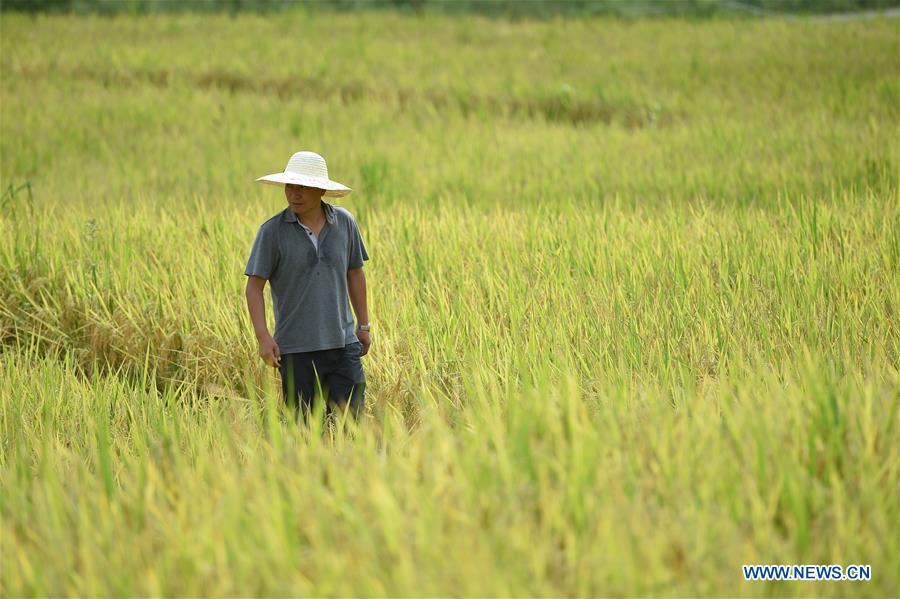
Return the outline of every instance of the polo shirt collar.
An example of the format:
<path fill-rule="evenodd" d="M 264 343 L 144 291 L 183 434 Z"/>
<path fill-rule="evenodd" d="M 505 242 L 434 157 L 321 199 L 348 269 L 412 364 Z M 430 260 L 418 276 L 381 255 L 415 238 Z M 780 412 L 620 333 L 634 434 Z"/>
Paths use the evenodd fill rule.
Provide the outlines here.
<path fill-rule="evenodd" d="M 335 211 L 333 206 L 329 203 L 323 200 L 322 204 L 326 217 L 327 222 L 334 224 L 336 221 Z M 282 220 L 286 222 L 299 222 L 299 220 L 289 205 L 283 212 Z"/>

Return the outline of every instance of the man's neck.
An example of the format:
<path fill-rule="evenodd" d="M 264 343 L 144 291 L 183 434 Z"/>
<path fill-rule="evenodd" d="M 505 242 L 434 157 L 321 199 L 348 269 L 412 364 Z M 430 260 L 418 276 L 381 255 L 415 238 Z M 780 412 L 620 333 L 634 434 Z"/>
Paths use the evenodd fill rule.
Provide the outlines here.
<path fill-rule="evenodd" d="M 310 208 L 310 209 L 300 213 L 294 212 L 300 222 L 307 226 L 317 225 L 325 220 L 325 209 L 322 201 L 320 201 L 317 206 Z"/>

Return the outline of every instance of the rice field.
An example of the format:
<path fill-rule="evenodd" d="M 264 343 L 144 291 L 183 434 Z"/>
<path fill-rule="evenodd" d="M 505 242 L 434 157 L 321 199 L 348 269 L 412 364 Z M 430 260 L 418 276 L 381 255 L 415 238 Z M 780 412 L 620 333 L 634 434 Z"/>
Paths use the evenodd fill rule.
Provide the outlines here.
<path fill-rule="evenodd" d="M 0 36 L 0 596 L 896 596 L 900 587 L 900 454 L 898 450 L 900 233 L 900 39 L 896 21 L 610 19 L 492 20 L 480 16 L 295 13 L 283 15 L 35 16 L 2 13 Z M 365 265 L 373 344 L 363 360 L 367 381 L 365 419 L 303 430 L 282 406 L 277 373 L 260 360 L 245 303 L 243 269 L 258 225 L 286 206 L 282 191 L 253 182 L 303 148 L 325 156 L 331 177 L 355 189 L 337 202 L 355 215 L 371 258 Z M 742 564 L 869 564 L 870 581 L 744 581 Z"/>

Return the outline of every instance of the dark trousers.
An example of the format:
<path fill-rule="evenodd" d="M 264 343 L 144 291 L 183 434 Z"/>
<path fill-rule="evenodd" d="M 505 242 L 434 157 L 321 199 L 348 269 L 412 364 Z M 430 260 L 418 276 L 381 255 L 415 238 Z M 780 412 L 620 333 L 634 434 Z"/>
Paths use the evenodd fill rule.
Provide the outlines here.
<path fill-rule="evenodd" d="M 315 401 L 319 401 L 324 395 L 326 418 L 335 411 L 342 412 L 348 408 L 354 419 L 358 420 L 364 407 L 365 383 L 365 376 L 361 361 L 362 344 L 357 341 L 340 348 L 305 352 L 282 354 L 279 368 L 284 399 L 288 406 L 294 410 L 295 417 L 302 412 L 304 425 L 308 422 Z"/>

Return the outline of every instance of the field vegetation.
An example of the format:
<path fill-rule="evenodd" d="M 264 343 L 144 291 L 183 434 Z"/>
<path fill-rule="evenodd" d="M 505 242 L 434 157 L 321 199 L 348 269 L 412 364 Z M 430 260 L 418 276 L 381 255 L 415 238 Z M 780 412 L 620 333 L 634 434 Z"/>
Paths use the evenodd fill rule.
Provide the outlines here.
<path fill-rule="evenodd" d="M 0 560 L 0 595 L 536 595 L 897 596 L 899 560 L 898 374 L 900 41 L 896 22 L 559 19 L 547 22 L 383 13 L 332 14 L 297 11 L 280 15 L 53 16 L 4 13 L 0 22 Z M 366 265 L 373 346 L 363 359 L 368 383 L 365 420 L 302 430 L 281 405 L 278 376 L 259 359 L 244 300 L 244 266 L 258 225 L 286 206 L 280 190 L 254 183 L 303 148 L 323 154 L 332 177 L 355 189 L 338 202 L 357 217 L 371 259 Z M 743 582 L 744 563 L 872 565 L 870 582 Z"/>

